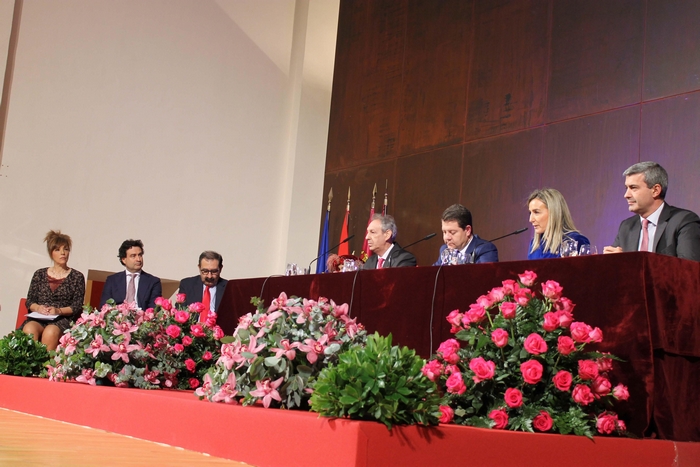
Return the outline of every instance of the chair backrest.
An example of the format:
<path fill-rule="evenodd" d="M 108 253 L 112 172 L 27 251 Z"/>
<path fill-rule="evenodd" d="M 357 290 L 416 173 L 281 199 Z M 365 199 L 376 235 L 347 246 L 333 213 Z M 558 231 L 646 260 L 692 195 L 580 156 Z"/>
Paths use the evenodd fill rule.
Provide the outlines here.
<path fill-rule="evenodd" d="M 19 305 L 16 324 L 15 329 L 18 329 L 20 325 L 24 322 L 26 318 L 25 316 L 28 312 L 26 306 L 26 298 L 21 298 L 19 304 Z"/>

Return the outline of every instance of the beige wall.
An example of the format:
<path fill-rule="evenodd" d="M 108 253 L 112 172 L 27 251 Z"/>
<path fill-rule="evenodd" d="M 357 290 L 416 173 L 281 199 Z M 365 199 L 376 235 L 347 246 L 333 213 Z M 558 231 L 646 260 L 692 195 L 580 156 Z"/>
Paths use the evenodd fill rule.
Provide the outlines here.
<path fill-rule="evenodd" d="M 0 178 L 0 334 L 13 328 L 18 300 L 25 295 L 33 271 L 50 264 L 42 239 L 48 229 L 60 229 L 74 238 L 70 265 L 86 273 L 87 269 L 118 270 L 117 248 L 125 238 L 142 238 L 146 247 L 145 270 L 162 277 L 176 279 L 196 273 L 196 256 L 204 249 L 214 249 L 225 255 L 224 277 L 237 278 L 282 273 L 286 261 L 309 262 L 316 254 L 330 97 L 330 77 L 304 76 L 311 66 L 305 40 L 330 20 L 313 16 L 322 1 L 331 21 L 337 21 L 337 1 L 317 0 L 216 1 L 64 0 L 60 2 L 25 0 L 23 10 Z M 267 31 L 261 19 L 277 5 L 285 7 Z M 279 53 L 289 53 L 289 71 L 280 66 Z M 277 37 L 277 56 L 270 52 L 271 37 Z M 245 3 L 245 15 L 235 15 L 239 3 Z M 256 38 L 245 33 L 255 23 Z M 332 69 L 334 47 L 326 61 Z"/>
<path fill-rule="evenodd" d="M 3 83 L 6 65 L 9 41 L 11 29 L 14 5 L 14 0 L 0 0 L 0 94 L 2 93 L 4 81 Z"/>

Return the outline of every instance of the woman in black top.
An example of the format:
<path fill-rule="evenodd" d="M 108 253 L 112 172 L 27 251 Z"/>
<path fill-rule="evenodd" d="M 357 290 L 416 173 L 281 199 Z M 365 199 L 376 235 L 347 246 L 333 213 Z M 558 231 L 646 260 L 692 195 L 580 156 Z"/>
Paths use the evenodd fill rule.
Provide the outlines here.
<path fill-rule="evenodd" d="M 47 250 L 53 262 L 53 266 L 37 270 L 33 275 L 27 295 L 26 306 L 29 312 L 35 312 L 48 318 L 56 316 L 53 320 L 33 318 L 29 318 L 19 327 L 26 333 L 45 344 L 48 350 L 55 350 L 64 331 L 72 326 L 72 321 L 80 315 L 83 305 L 85 290 L 85 280 L 82 273 L 67 266 L 72 244 L 70 237 L 57 231 L 49 231 L 45 239 Z"/>

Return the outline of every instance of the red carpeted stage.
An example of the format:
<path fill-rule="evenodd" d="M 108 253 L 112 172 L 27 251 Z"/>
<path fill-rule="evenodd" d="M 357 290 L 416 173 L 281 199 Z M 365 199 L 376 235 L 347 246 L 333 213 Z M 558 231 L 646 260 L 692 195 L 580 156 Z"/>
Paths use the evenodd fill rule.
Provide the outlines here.
<path fill-rule="evenodd" d="M 700 466 L 700 444 L 668 441 L 597 438 L 592 441 L 583 437 L 507 432 L 448 425 L 435 428 L 401 427 L 389 431 L 379 423 L 320 418 L 312 413 L 208 403 L 199 401 L 192 393 L 176 391 L 152 391 L 89 386 L 76 383 L 54 383 L 44 379 L 0 376 L 0 407 L 180 447 L 259 466 L 289 466 L 486 465 L 510 466 L 564 464 L 568 466 L 611 465 Z"/>

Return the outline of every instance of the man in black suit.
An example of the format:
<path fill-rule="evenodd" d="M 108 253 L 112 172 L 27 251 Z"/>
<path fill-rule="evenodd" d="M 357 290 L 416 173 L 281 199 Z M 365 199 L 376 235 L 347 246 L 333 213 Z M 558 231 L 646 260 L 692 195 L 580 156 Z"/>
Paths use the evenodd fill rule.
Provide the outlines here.
<path fill-rule="evenodd" d="M 674 207 L 664 203 L 668 185 L 668 173 L 656 162 L 640 162 L 630 167 L 624 172 L 626 191 L 624 196 L 628 203 L 628 210 L 636 214 L 622 222 L 613 245 L 604 247 L 604 253 L 614 253 L 634 251 L 646 251 L 700 261 L 700 218 L 694 212 Z"/>
<path fill-rule="evenodd" d="M 363 269 L 377 269 L 397 267 L 414 267 L 417 263 L 416 258 L 409 252 L 401 248 L 395 241 L 397 233 L 397 229 L 394 218 L 389 215 L 376 214 L 370 224 L 368 225 L 366 237 L 370 251 L 374 254 L 367 259 Z"/>
<path fill-rule="evenodd" d="M 101 308 L 110 297 L 117 305 L 126 302 L 136 302 L 139 309 L 155 308 L 155 299 L 162 295 L 162 289 L 160 279 L 143 271 L 143 243 L 139 240 L 124 240 L 119 249 L 119 257 L 121 264 L 125 267 L 125 271 L 108 276 L 105 283 L 100 302 Z"/>
<path fill-rule="evenodd" d="M 179 293 L 184 293 L 186 296 L 184 304 L 188 305 L 197 302 L 205 302 L 206 294 L 209 293 L 209 312 L 217 312 L 223 296 L 226 285 L 228 281 L 220 276 L 223 266 L 223 257 L 215 251 L 204 251 L 199 257 L 198 267 L 201 275 L 181 279 L 179 286 Z"/>

